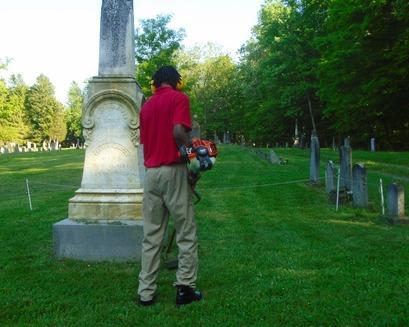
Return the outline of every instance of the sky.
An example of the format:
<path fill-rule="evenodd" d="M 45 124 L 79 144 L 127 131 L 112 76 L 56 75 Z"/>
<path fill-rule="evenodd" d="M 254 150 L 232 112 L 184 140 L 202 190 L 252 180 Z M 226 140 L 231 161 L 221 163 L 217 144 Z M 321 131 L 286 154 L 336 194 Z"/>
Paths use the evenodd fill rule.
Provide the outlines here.
<path fill-rule="evenodd" d="M 0 61 L 4 62 L 6 57 L 13 59 L 6 72 L 0 70 L 0 77 L 8 78 L 10 74 L 20 73 L 27 85 L 32 86 L 40 74 L 46 75 L 55 88 L 57 99 L 66 104 L 67 93 L 73 80 L 82 88 L 85 80 L 98 75 L 100 13 L 102 0 L 0 0 Z M 183 44 L 187 50 L 197 44 L 215 43 L 221 45 L 223 50 L 235 57 L 238 49 L 250 39 L 252 27 L 258 23 L 258 13 L 266 0 L 144 0 L 146 1 L 134 0 L 134 11 L 135 29 L 141 19 L 155 18 L 159 14 L 172 14 L 172 19 L 168 26 L 173 29 L 185 28 L 186 34 Z"/>

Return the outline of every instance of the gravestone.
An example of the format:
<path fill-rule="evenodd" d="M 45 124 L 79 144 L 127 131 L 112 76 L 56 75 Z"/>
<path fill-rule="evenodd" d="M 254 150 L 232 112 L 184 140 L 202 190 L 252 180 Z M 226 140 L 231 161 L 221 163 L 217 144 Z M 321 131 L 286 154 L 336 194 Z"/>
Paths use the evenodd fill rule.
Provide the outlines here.
<path fill-rule="evenodd" d="M 280 164 L 281 162 L 280 158 L 279 158 L 273 150 L 270 150 L 269 160 L 271 164 Z"/>
<path fill-rule="evenodd" d="M 76 219 L 141 219 L 141 201 L 142 197 L 141 180 L 139 165 L 139 114 L 143 97 L 141 90 L 134 77 L 135 71 L 133 0 L 103 0 L 101 10 L 99 62 L 98 76 L 91 79 L 89 83 L 87 96 L 84 102 L 82 120 L 86 150 L 81 188 L 76 192 L 76 196 L 70 200 L 69 209 L 69 218 Z"/>
<path fill-rule="evenodd" d="M 337 188 L 337 176 L 335 164 L 330 160 L 327 162 L 326 169 L 325 177 L 326 183 L 326 193 L 328 193 L 335 192 Z"/>
<path fill-rule="evenodd" d="M 199 124 L 195 119 L 192 124 L 192 128 L 191 135 L 192 138 L 200 138 L 200 126 Z"/>
<path fill-rule="evenodd" d="M 340 147 L 340 189 L 344 189 L 348 191 L 352 190 L 352 150 L 350 146 L 349 138 L 344 139 L 344 145 Z"/>
<path fill-rule="evenodd" d="M 374 152 L 376 148 L 375 147 L 375 138 L 371 138 L 370 141 L 370 149 L 373 153 Z"/>
<path fill-rule="evenodd" d="M 298 133 L 298 119 L 296 119 L 295 126 L 293 141 L 294 141 L 293 144 L 293 148 L 298 148 L 300 147 L 300 143 Z"/>
<path fill-rule="evenodd" d="M 300 149 L 304 149 L 306 148 L 305 139 L 305 133 L 301 133 L 300 136 L 299 143 L 299 147 Z"/>
<path fill-rule="evenodd" d="M 388 216 L 393 217 L 403 218 L 404 216 L 404 190 L 403 186 L 398 183 L 391 183 L 388 185 L 387 196 L 387 202 Z"/>
<path fill-rule="evenodd" d="M 230 136 L 229 131 L 225 132 L 224 131 L 223 138 L 223 143 L 225 144 L 229 144 L 230 142 Z"/>
<path fill-rule="evenodd" d="M 139 261 L 143 231 L 142 232 L 143 158 L 139 142 L 139 114 L 144 98 L 140 87 L 135 78 L 134 27 L 133 0 L 102 0 L 100 27 L 100 41 L 98 74 L 89 81 L 87 94 L 83 104 L 82 123 L 86 149 L 81 187 L 69 201 L 68 210 L 68 219 L 54 225 L 54 253 L 58 258 L 69 257 L 83 260 L 100 261 L 110 260 L 123 261 Z"/>
<path fill-rule="evenodd" d="M 355 208 L 364 208 L 364 209 L 368 208 L 368 193 L 367 184 L 366 167 L 361 164 L 357 164 L 353 166 L 353 203 Z"/>
<path fill-rule="evenodd" d="M 319 142 L 318 138 L 314 132 L 313 131 L 311 139 L 310 156 L 310 181 L 313 183 L 318 184 L 319 182 L 319 174 L 320 154 L 320 149 Z"/>

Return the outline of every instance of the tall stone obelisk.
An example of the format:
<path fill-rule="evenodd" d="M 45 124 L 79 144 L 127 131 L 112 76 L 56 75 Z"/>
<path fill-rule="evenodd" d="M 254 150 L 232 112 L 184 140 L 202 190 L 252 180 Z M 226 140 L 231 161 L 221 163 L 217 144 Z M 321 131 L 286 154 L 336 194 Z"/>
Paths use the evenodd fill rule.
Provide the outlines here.
<path fill-rule="evenodd" d="M 135 79 L 133 0 L 103 0 L 101 12 L 99 61 L 98 76 L 91 79 L 89 83 L 88 92 L 84 105 L 82 120 L 86 149 L 83 177 L 81 187 L 76 193 L 76 197 L 70 200 L 69 209 L 69 218 L 76 219 L 139 219 L 141 215 L 141 187 L 138 156 L 138 118 L 142 100 L 142 94 L 140 88 Z"/>
<path fill-rule="evenodd" d="M 142 186 L 141 152 L 139 146 L 139 113 L 144 98 L 140 87 L 135 79 L 134 26 L 133 0 L 102 0 L 100 30 L 99 66 L 98 75 L 90 80 L 83 108 L 82 121 L 86 150 L 81 188 L 76 191 L 76 195 L 69 200 L 68 219 L 54 225 L 54 251 L 57 257 L 68 257 L 87 260 L 140 260 L 140 243 L 142 236 L 141 208 L 143 191 Z"/>

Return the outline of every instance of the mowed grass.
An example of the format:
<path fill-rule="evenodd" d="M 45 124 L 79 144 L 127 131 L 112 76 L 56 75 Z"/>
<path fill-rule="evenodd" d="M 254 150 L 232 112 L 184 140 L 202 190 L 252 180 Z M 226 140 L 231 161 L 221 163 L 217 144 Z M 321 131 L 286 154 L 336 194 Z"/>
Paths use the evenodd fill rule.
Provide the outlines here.
<path fill-rule="evenodd" d="M 175 271 L 162 270 L 158 279 L 158 303 L 152 308 L 140 308 L 133 302 L 138 284 L 139 263 L 86 262 L 69 259 L 57 260 L 53 257 L 52 225 L 67 217 L 68 201 L 81 185 L 84 151 L 71 149 L 53 152 L 7 154 L 0 157 L 0 325 L 5 326 L 338 326 L 403 326 L 409 324 L 409 311 L 406 301 L 409 295 L 408 263 L 409 259 L 409 225 L 388 225 L 381 216 L 379 180 L 383 180 L 385 196 L 388 183 L 397 181 L 409 190 L 409 153 L 397 153 L 353 151 L 353 162 L 366 164 L 367 170 L 370 207 L 366 210 L 354 209 L 351 203 L 340 206 L 338 212 L 325 192 L 324 171 L 327 160 L 332 160 L 339 167 L 339 152 L 321 149 L 321 185 L 310 185 L 309 180 L 309 150 L 274 149 L 277 154 L 289 161 L 286 165 L 272 165 L 260 158 L 252 151 L 233 146 L 219 146 L 219 155 L 214 169 L 203 173 L 197 187 L 202 199 L 196 207 L 199 230 L 199 250 L 200 262 L 198 287 L 206 296 L 203 301 L 178 309 L 174 307 L 175 291 L 172 284 L 175 279 Z M 33 211 L 29 206 L 26 179 L 29 185 Z"/>

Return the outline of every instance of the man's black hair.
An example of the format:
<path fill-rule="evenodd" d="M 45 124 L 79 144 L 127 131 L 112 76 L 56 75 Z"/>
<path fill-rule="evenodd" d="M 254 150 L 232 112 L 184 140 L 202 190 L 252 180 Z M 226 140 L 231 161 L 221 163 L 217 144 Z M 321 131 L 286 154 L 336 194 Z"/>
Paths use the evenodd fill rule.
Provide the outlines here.
<path fill-rule="evenodd" d="M 176 84 L 180 81 L 181 77 L 181 76 L 176 69 L 172 66 L 166 66 L 159 68 L 156 72 L 153 77 L 153 84 L 156 88 L 161 87 L 163 83 L 165 83 L 169 85 L 174 89 L 176 89 Z"/>

